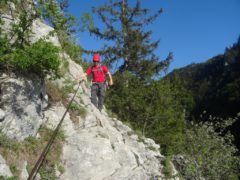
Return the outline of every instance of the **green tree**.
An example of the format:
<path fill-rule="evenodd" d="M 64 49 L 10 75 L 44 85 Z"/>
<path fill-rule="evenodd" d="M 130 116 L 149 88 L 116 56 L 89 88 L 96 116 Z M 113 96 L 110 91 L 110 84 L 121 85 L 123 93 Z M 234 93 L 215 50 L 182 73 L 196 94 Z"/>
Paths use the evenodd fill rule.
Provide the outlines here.
<path fill-rule="evenodd" d="M 101 39 L 113 43 L 108 43 L 102 48 L 101 53 L 105 54 L 107 62 L 111 65 L 115 63 L 123 61 L 122 66 L 118 69 L 122 72 L 127 70 L 136 76 L 142 79 L 149 79 L 154 75 L 160 72 L 162 69 L 167 67 L 171 59 L 171 54 L 165 61 L 160 61 L 159 57 L 154 54 L 154 50 L 159 46 L 159 40 L 151 42 L 152 31 L 145 31 L 144 28 L 151 23 L 162 13 L 162 8 L 156 13 L 149 16 L 150 10 L 145 8 L 141 8 L 140 0 L 137 0 L 134 7 L 131 7 L 128 0 L 119 0 L 117 1 L 110 1 L 109 3 L 102 6 L 93 8 L 93 12 L 98 14 L 98 15 L 102 21 L 105 28 L 101 29 L 97 27 L 90 28 L 90 33 Z"/>
<path fill-rule="evenodd" d="M 182 144 L 183 139 L 183 135 L 185 128 L 185 114 L 184 109 L 180 101 L 176 100 L 176 96 L 178 96 L 178 89 L 172 85 L 167 81 L 163 80 L 158 81 L 154 81 L 147 85 L 143 84 L 141 80 L 130 73 L 120 73 L 116 76 L 118 77 L 115 81 L 118 85 L 114 87 L 109 90 L 111 95 L 107 100 L 107 104 L 110 109 L 120 117 L 123 121 L 128 121 L 132 124 L 134 128 L 140 130 L 143 135 L 154 138 L 157 142 L 161 144 L 162 149 L 166 153 L 172 154 L 174 152 L 178 152 L 178 146 Z M 129 79 L 128 87 L 126 88 L 124 84 L 120 82 L 122 79 Z"/>

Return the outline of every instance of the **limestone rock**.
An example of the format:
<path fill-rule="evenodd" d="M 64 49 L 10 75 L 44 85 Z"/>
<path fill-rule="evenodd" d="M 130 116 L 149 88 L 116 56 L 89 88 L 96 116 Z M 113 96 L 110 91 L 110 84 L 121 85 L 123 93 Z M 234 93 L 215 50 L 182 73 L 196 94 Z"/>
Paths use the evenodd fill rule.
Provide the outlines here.
<path fill-rule="evenodd" d="M 46 98 L 47 96 L 45 87 L 44 82 L 39 79 L 36 75 L 25 76 L 17 74 L 18 75 L 13 75 L 4 81 L 0 85 L 0 92 L 1 92 L 0 96 L 1 98 L 0 105 L 5 112 L 5 116 L 4 121 L 0 121 L 0 127 L 3 133 L 7 135 L 8 137 L 17 139 L 18 140 L 22 140 L 29 136 L 35 136 L 39 128 L 42 123 L 43 114 L 42 112 L 46 107 L 48 103 Z"/>
<path fill-rule="evenodd" d="M 22 168 L 20 175 L 20 180 L 27 180 L 27 179 L 29 175 L 27 171 L 27 161 L 24 161 L 22 165 L 23 165 Z"/>
<path fill-rule="evenodd" d="M 43 38 L 47 40 L 47 41 L 52 43 L 56 46 L 60 47 L 60 44 L 58 39 L 56 35 L 50 36 L 49 35 L 50 32 L 54 30 L 53 28 L 45 24 L 39 19 L 38 19 L 34 21 L 33 22 L 32 29 L 33 35 L 32 35 L 30 40 L 31 42 L 35 42 L 41 38 Z"/>
<path fill-rule="evenodd" d="M 6 177 L 9 178 L 7 177 L 12 177 L 13 176 L 8 166 L 2 156 L 0 154 L 0 176 Z"/>
<path fill-rule="evenodd" d="M 59 180 L 74 180 L 83 179 L 100 180 L 107 179 L 111 180 L 114 179 L 118 180 L 133 179 L 149 179 L 162 177 L 162 167 L 161 162 L 164 158 L 159 151 L 159 146 L 149 139 L 144 139 L 144 143 L 139 141 L 139 138 L 135 135 L 128 136 L 129 132 L 133 133 L 131 129 L 118 120 L 114 120 L 105 115 L 106 113 L 101 114 L 94 106 L 89 106 L 89 110 L 86 118 L 81 118 L 78 128 L 72 122 L 69 116 L 67 115 L 62 127 L 65 132 L 66 138 L 66 142 L 63 147 L 62 164 L 65 170 L 63 174 L 59 176 Z M 60 104 L 49 109 L 45 112 L 45 118 L 47 118 L 47 124 L 56 124 L 66 109 Z M 155 147 L 157 149 L 150 149 L 149 146 Z"/>

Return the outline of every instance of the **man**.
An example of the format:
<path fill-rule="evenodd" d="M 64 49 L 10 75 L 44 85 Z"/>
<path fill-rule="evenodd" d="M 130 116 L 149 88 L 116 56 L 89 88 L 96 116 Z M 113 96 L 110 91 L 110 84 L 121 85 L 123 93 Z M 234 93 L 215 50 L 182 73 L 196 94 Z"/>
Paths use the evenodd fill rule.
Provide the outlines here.
<path fill-rule="evenodd" d="M 106 88 L 106 81 L 105 74 L 107 74 L 109 78 L 109 84 L 110 86 L 114 84 L 113 83 L 112 77 L 107 67 L 103 65 L 100 64 L 100 55 L 96 53 L 96 54 L 93 55 L 93 58 L 94 66 L 88 68 L 88 70 L 82 75 L 81 75 L 79 79 L 81 79 L 87 76 L 88 75 L 92 75 L 93 80 L 92 78 L 91 95 L 91 102 L 101 111 L 103 107 L 104 100 Z"/>

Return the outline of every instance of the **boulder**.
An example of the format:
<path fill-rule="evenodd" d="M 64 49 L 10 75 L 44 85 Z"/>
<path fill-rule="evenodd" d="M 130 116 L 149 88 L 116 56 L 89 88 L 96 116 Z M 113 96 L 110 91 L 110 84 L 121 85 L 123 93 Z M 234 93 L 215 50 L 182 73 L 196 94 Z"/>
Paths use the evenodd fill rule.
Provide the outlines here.
<path fill-rule="evenodd" d="M 8 137 L 16 139 L 20 141 L 24 139 L 29 136 L 35 136 L 39 128 L 43 121 L 43 110 L 47 107 L 48 101 L 44 82 L 40 78 L 33 74 L 26 76 L 18 74 L 15 74 L 10 76 L 4 81 L 0 84 L 0 100 L 1 98 L 0 105 L 5 113 L 5 117 L 3 121 L 0 121 L 0 127 L 3 133 L 7 135 Z"/>

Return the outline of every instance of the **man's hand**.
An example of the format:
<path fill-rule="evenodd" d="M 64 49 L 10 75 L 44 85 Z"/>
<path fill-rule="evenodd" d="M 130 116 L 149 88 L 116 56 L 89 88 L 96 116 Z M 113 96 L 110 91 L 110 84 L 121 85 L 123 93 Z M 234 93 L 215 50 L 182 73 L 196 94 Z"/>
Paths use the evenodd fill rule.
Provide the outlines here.
<path fill-rule="evenodd" d="M 111 76 L 110 72 L 107 73 L 109 77 L 109 86 L 112 86 L 113 84 L 112 76 Z"/>
<path fill-rule="evenodd" d="M 76 81 L 80 82 L 80 81 L 84 80 L 84 78 L 88 75 L 85 73 L 76 78 Z"/>
<path fill-rule="evenodd" d="M 75 81 L 80 82 L 82 80 L 81 76 L 75 78 L 74 77 Z"/>
<path fill-rule="evenodd" d="M 109 86 L 112 86 L 113 85 L 113 81 L 111 79 L 109 82 Z"/>

